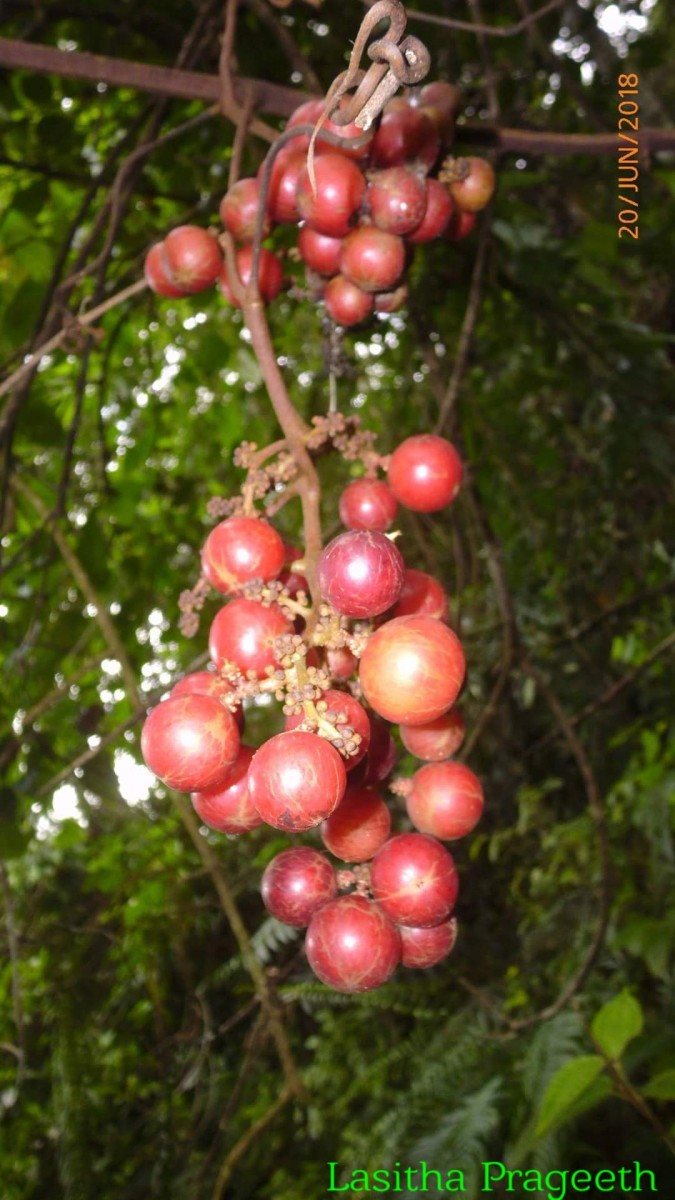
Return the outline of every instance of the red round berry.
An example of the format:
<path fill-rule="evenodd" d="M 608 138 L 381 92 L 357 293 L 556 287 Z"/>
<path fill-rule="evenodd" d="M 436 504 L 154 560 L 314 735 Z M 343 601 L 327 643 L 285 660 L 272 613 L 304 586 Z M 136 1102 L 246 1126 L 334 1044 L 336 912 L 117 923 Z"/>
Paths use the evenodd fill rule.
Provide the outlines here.
<path fill-rule="evenodd" d="M 426 115 L 409 106 L 403 98 L 397 98 L 385 107 L 372 147 L 372 164 L 377 167 L 388 167 L 402 165 L 407 162 L 416 162 L 426 169 L 430 169 L 438 157 L 440 146 L 440 140 L 432 122 Z"/>
<path fill-rule="evenodd" d="M 340 519 L 347 529 L 356 530 L 367 530 L 385 533 L 395 521 L 397 510 L 397 501 L 387 484 L 382 480 L 367 478 L 355 480 L 346 486 L 339 499 L 339 511 Z"/>
<path fill-rule="evenodd" d="M 142 754 L 148 767 L 169 786 L 181 791 L 195 791 L 216 786 L 224 780 L 237 757 L 239 746 L 239 733 L 234 716 L 214 697 L 194 693 L 164 700 L 151 711 L 144 724 L 141 739 Z"/>
<path fill-rule="evenodd" d="M 391 722 L 412 725 L 421 724 L 441 715 L 454 703 L 461 688 L 465 672 L 465 657 L 459 640 L 448 626 L 434 618 L 423 616 L 407 616 L 388 621 L 370 636 L 360 661 L 359 676 L 366 700 L 376 712 Z"/>
<path fill-rule="evenodd" d="M 383 534 L 369 531 L 349 531 L 334 538 L 324 549 L 319 560 L 319 584 L 323 596 L 342 615 L 362 618 L 375 616 L 387 610 L 397 599 L 401 589 L 405 568 L 402 556 L 395 544 Z"/>
<path fill-rule="evenodd" d="M 337 323 L 346 327 L 358 324 L 372 314 L 374 306 L 373 297 L 354 284 L 343 275 L 337 275 L 326 284 L 323 298 L 329 316 Z"/>
<path fill-rule="evenodd" d="M 283 287 L 283 269 L 280 259 L 271 251 L 263 247 L 260 251 L 258 278 L 258 289 L 263 303 L 269 303 L 274 300 Z M 251 278 L 253 262 L 253 247 L 247 244 L 236 251 L 236 267 L 243 286 L 247 287 Z M 227 266 L 224 264 L 220 273 L 219 286 L 223 297 L 236 308 L 242 307 L 232 291 L 228 276 Z"/>
<path fill-rule="evenodd" d="M 252 804 L 248 790 L 248 771 L 254 752 L 250 747 L 241 744 L 237 758 L 223 781 L 217 786 L 209 789 L 193 792 L 191 798 L 194 809 L 205 824 L 218 831 L 232 835 L 236 835 L 253 830 L 263 824 L 262 820 Z"/>
<path fill-rule="evenodd" d="M 427 204 L 427 186 L 425 181 L 407 167 L 399 166 L 376 172 L 371 178 L 368 188 L 366 200 L 374 223 L 380 229 L 401 236 L 409 234 L 419 226 L 424 217 Z"/>
<path fill-rule="evenodd" d="M 420 833 L 402 833 L 394 836 L 376 853 L 371 865 L 371 888 L 375 899 L 391 919 L 400 925 L 427 927 L 437 925 L 449 916 L 456 901 L 459 886 L 456 868 L 451 855 L 435 838 Z"/>
<path fill-rule="evenodd" d="M 168 271 L 177 285 L 189 293 L 196 293 L 213 285 L 218 278 L 222 264 L 222 253 L 216 238 L 200 227 L 187 225 L 178 227 L 169 233 L 164 242 L 164 254 Z"/>
<path fill-rule="evenodd" d="M 410 968 L 425 969 L 436 965 L 448 956 L 454 948 L 457 936 L 457 922 L 454 917 L 447 921 L 433 927 L 425 928 L 401 926 L 400 931 L 402 949 L 401 964 Z"/>
<path fill-rule="evenodd" d="M 405 246 L 401 238 L 372 226 L 361 226 L 353 231 L 345 238 L 340 263 L 342 274 L 364 291 L 373 293 L 384 292 L 393 287 L 403 273 L 405 266 Z"/>
<path fill-rule="evenodd" d="M 220 218 L 224 226 L 238 242 L 252 242 L 255 236 L 260 200 L 259 182 L 257 178 L 248 177 L 241 179 L 231 187 L 221 201 L 219 209 Z M 262 235 L 266 238 L 270 231 L 270 221 L 266 215 L 263 224 Z"/>
<path fill-rule="evenodd" d="M 420 768 L 412 778 L 410 790 L 406 798 L 406 805 L 409 817 L 416 829 L 443 840 L 452 840 L 466 836 L 474 829 L 481 817 L 484 805 L 483 791 L 480 782 L 474 773 L 462 763 L 451 761 L 429 763 Z"/>
<path fill-rule="evenodd" d="M 442 437 L 432 434 L 422 434 L 408 438 L 397 447 L 390 458 L 388 470 L 388 481 L 392 491 L 401 504 L 417 512 L 433 512 L 445 507 L 456 497 L 463 478 L 462 461 L 453 445 Z"/>
<path fill-rule="evenodd" d="M 442 620 L 447 620 L 449 616 L 449 604 L 447 595 L 439 582 L 428 573 L 412 568 L 407 568 L 405 574 L 400 596 L 391 613 L 392 618 L 410 615 L 426 615 Z"/>
<path fill-rule="evenodd" d="M 331 276 L 337 275 L 339 271 L 340 256 L 342 248 L 342 239 L 329 237 L 305 225 L 298 232 L 298 250 L 303 261 L 308 267 L 322 275 Z"/>
<path fill-rule="evenodd" d="M 402 741 L 406 749 L 417 758 L 431 762 L 443 761 L 455 754 L 463 742 L 465 734 L 465 721 L 459 709 L 454 708 L 435 719 L 416 726 L 401 725 L 400 732 Z"/>
<path fill-rule="evenodd" d="M 178 298 L 184 297 L 189 294 L 188 290 L 177 285 L 170 273 L 164 252 L 164 242 L 158 242 L 150 248 L 145 258 L 144 269 L 145 278 L 148 285 L 155 293 L 165 297 Z"/>
<path fill-rule="evenodd" d="M 406 304 L 409 293 L 409 289 L 407 283 L 403 282 L 397 286 L 394 290 L 375 294 L 374 299 L 374 308 L 376 313 L 386 313 L 397 312 Z"/>
<path fill-rule="evenodd" d="M 494 170 L 488 161 L 479 157 L 466 157 L 456 160 L 460 163 L 469 167 L 468 173 L 464 178 L 450 182 L 449 187 L 452 198 L 459 209 L 465 212 L 475 213 L 486 207 L 494 193 L 496 180 Z"/>
<path fill-rule="evenodd" d="M 446 186 L 435 179 L 428 179 L 427 184 L 427 202 L 424 216 L 421 222 L 412 233 L 408 235 L 409 242 L 414 245 L 421 244 L 440 237 L 448 227 L 452 216 L 454 205 Z"/>
<path fill-rule="evenodd" d="M 349 993 L 363 992 L 379 987 L 391 977 L 400 959 L 400 935 L 396 927 L 379 906 L 364 897 L 355 894 L 337 897 L 318 909 L 312 918 L 307 932 L 305 944 L 309 964 L 320 980 L 338 991 Z"/>
<path fill-rule="evenodd" d="M 335 811 L 321 826 L 321 837 L 326 847 L 336 857 L 349 863 L 361 863 L 369 861 L 389 837 L 391 825 L 391 817 L 389 809 L 379 793 L 370 788 L 358 787 L 348 787 L 342 800 Z"/>
<path fill-rule="evenodd" d="M 348 680 L 356 673 L 358 666 L 358 658 L 346 647 L 328 648 L 326 652 L 326 663 L 333 679 L 339 682 L 344 682 Z"/>
<path fill-rule="evenodd" d="M 304 927 L 308 925 L 313 914 L 321 906 L 337 895 L 337 882 L 335 872 L 328 859 L 321 852 L 306 846 L 298 846 L 282 851 L 273 858 L 264 871 L 261 887 L 263 901 L 268 911 L 278 920 L 295 927 Z"/>
<path fill-rule="evenodd" d="M 170 697 L 180 696 L 190 694 L 198 694 L 212 696 L 224 702 L 224 697 L 233 690 L 233 684 L 212 671 L 198 671 L 188 673 L 171 688 Z M 233 713 L 240 732 L 243 730 L 244 720 L 242 708 L 240 704 Z"/>
<path fill-rule="evenodd" d="M 449 241 L 460 241 L 471 233 L 475 226 L 477 218 L 475 213 L 467 212 L 456 209 L 451 216 L 450 221 L 446 229 L 445 236 Z"/>
<path fill-rule="evenodd" d="M 314 229 L 331 237 L 343 237 L 348 231 L 352 218 L 363 202 L 366 189 L 365 177 L 356 163 L 336 153 L 324 153 L 314 160 L 316 194 L 313 190 L 307 167 L 298 179 L 297 196 L 297 207 L 300 214 Z"/>
<path fill-rule="evenodd" d="M 301 219 L 297 206 L 297 188 L 299 178 L 306 166 L 306 151 L 298 146 L 295 141 L 283 149 L 276 156 L 271 170 L 266 205 L 268 215 L 275 223 L 296 223 Z M 259 182 L 263 167 L 258 175 Z"/>
<path fill-rule="evenodd" d="M 226 594 L 239 590 L 244 584 L 254 579 L 271 580 L 281 571 L 285 558 L 285 547 L 281 536 L 264 518 L 233 516 L 219 523 L 209 534 L 204 545 L 201 557 L 203 571 L 209 582 L 219 591 Z"/>
<path fill-rule="evenodd" d="M 254 806 L 263 820 L 274 827 L 288 831 L 307 830 L 319 824 L 333 812 L 343 796 L 346 786 L 346 770 L 340 755 L 326 740 L 313 733 L 292 730 L 273 736 L 258 749 L 249 770 L 249 790 Z"/>
<path fill-rule="evenodd" d="M 258 680 L 264 678 L 268 668 L 277 666 L 274 645 L 276 637 L 292 632 L 292 625 L 282 610 L 276 603 L 266 606 L 256 601 L 241 597 L 232 600 L 216 614 L 209 633 L 209 651 L 212 659 L 219 668 L 226 663 L 234 664 L 245 676 L 250 670 Z"/>

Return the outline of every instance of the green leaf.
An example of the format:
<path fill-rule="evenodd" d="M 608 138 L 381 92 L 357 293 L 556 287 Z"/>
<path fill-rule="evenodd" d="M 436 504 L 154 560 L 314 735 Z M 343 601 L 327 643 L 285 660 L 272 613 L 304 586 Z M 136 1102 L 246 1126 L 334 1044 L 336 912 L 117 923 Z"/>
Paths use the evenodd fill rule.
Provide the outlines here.
<path fill-rule="evenodd" d="M 675 1068 L 671 1068 L 653 1077 L 641 1090 L 643 1095 L 654 1099 L 667 1100 L 675 1100 Z"/>
<path fill-rule="evenodd" d="M 539 1136 L 564 1119 L 581 1096 L 587 1091 L 597 1078 L 604 1066 L 602 1058 L 598 1055 L 587 1055 L 578 1057 L 567 1062 L 558 1070 L 550 1081 L 542 1100 L 535 1132 Z"/>
<path fill-rule="evenodd" d="M 625 988 L 620 994 L 603 1006 L 594 1019 L 591 1026 L 593 1037 L 604 1054 L 611 1059 L 618 1059 L 629 1042 L 641 1033 L 643 1026 L 643 1013 L 640 1004 Z"/>

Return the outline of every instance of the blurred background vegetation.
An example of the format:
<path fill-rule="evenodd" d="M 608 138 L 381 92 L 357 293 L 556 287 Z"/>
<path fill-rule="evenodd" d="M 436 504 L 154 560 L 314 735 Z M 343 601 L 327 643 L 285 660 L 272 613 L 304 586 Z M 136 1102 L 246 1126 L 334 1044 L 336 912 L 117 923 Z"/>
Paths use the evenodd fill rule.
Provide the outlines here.
<path fill-rule="evenodd" d="M 353 1170 L 410 1163 L 465 1170 L 467 1196 L 479 1195 L 481 1159 L 537 1170 L 618 1168 L 639 1159 L 668 1191 L 675 1125 L 673 611 L 675 157 L 671 151 L 641 158 L 639 242 L 617 239 L 617 154 L 501 155 L 497 198 L 475 233 L 461 244 L 433 243 L 415 258 L 409 309 L 346 335 L 337 399 L 378 433 L 384 454 L 405 434 L 438 427 L 464 449 L 470 479 L 451 511 L 402 523 L 405 558 L 445 582 L 471 667 L 464 703 L 472 765 L 484 782 L 487 812 L 477 833 L 455 849 L 462 879 L 458 948 L 446 963 L 426 973 L 401 970 L 381 991 L 355 999 L 330 992 L 309 975 L 298 936 L 266 916 L 258 891 L 262 869 L 287 838 L 258 832 L 233 840 L 199 829 L 140 764 L 139 714 L 205 653 L 205 626 L 191 643 L 177 633 L 179 593 L 195 581 L 209 498 L 238 490 L 232 450 L 244 438 L 266 444 L 278 431 L 240 320 L 215 292 L 172 302 L 140 290 L 86 331 L 74 318 L 140 278 L 145 250 L 178 223 L 216 224 L 235 128 L 200 102 L 12 69 L 0 78 L 0 358 L 7 378 L 33 349 L 65 327 L 69 338 L 2 396 L 2 458 L 0 913 L 0 1190 L 3 1200 L 318 1198 L 326 1192 L 328 1159 Z M 618 73 L 638 73 L 641 126 L 668 127 L 675 107 L 675 43 L 664 0 L 565 0 L 507 38 L 410 20 L 432 50 L 433 74 L 462 84 L 466 122 L 570 134 L 616 131 Z M 3 37 L 217 74 L 224 15 L 223 0 L 4 0 Z M 277 6 L 241 0 L 235 44 L 238 73 L 317 93 L 342 69 L 364 10 L 357 3 Z M 293 399 L 306 416 L 328 407 L 326 328 L 313 304 L 281 297 L 269 317 Z M 514 25 L 537 8 L 522 0 L 483 13 L 478 1 L 427 0 L 427 15 Z M 336 531 L 336 498 L 351 469 L 338 461 L 325 464 L 325 532 Z M 280 725 L 278 713 L 251 711 L 246 738 L 254 744 Z M 248 137 L 242 173 L 256 171 L 266 143 Z M 300 513 L 289 504 L 279 523 L 297 541 Z M 233 935 L 232 904 L 245 932 Z"/>

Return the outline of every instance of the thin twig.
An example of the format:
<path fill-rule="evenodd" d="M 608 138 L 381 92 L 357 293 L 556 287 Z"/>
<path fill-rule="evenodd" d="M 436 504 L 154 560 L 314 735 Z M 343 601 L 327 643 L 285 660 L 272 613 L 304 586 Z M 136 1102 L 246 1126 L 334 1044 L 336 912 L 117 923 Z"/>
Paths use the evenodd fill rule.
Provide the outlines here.
<path fill-rule="evenodd" d="M 0 385 L 0 397 L 9 393 L 28 374 L 35 369 L 36 365 L 55 350 L 60 348 L 72 334 L 72 325 L 67 325 L 36 349 L 25 362 Z M 74 320 L 78 328 L 89 328 L 104 314 L 145 290 L 147 286 L 145 279 L 140 279 L 121 290 L 96 307 L 75 317 Z M 6 413 L 0 422 L 0 441 L 6 424 Z"/>
<path fill-rule="evenodd" d="M 450 429 L 454 421 L 455 409 L 462 380 L 466 371 L 476 325 L 480 311 L 482 296 L 482 285 L 490 241 L 490 216 L 485 212 L 481 223 L 476 256 L 473 269 L 467 302 L 450 379 L 445 395 L 441 402 L 435 429 L 437 433 Z"/>
<path fill-rule="evenodd" d="M 600 870 L 600 884 L 597 922 L 592 939 L 584 958 L 555 1001 L 530 1017 L 507 1021 L 510 1031 L 516 1032 L 550 1019 L 563 1009 L 582 986 L 593 967 L 603 943 L 608 922 L 610 903 L 610 869 L 609 848 L 604 810 L 602 805 L 596 780 L 588 757 L 557 697 L 542 673 L 529 658 L 525 657 L 523 661 L 524 668 L 534 679 L 558 725 L 582 778 L 591 815 L 595 830 Z"/>
<path fill-rule="evenodd" d="M 13 896 L 8 873 L 4 861 L 0 858 L 0 884 L 3 894 L 9 955 L 11 967 L 11 979 L 13 1010 L 17 1039 L 17 1046 L 11 1050 L 16 1053 L 17 1061 L 16 1086 L 20 1086 L 26 1070 L 26 1034 L 22 986 L 21 981 L 19 939 L 15 915 Z"/>
<path fill-rule="evenodd" d="M 478 21 L 469 22 L 413 10 L 409 10 L 408 14 L 409 20 L 417 20 L 450 29 L 474 34 L 480 36 L 508 38 L 516 36 L 533 24 L 552 12 L 563 7 L 565 0 L 549 0 L 541 8 L 529 14 L 514 24 L 505 26 L 486 25 Z"/>
<path fill-rule="evenodd" d="M 293 1092 L 288 1085 L 283 1088 L 278 1098 L 257 1121 L 250 1126 L 229 1152 L 220 1169 L 211 1200 L 222 1200 L 226 1188 L 239 1161 L 253 1144 L 265 1131 L 293 1096 Z"/>

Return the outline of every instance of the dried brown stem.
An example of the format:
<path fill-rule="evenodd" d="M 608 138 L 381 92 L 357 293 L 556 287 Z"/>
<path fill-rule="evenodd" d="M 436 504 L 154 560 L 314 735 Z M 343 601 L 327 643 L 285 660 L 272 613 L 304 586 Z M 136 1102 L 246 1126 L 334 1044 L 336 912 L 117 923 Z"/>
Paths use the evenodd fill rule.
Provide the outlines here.
<path fill-rule="evenodd" d="M 482 37 L 495 37 L 508 38 L 516 36 L 550 13 L 562 7 L 566 0 L 549 0 L 542 7 L 527 15 L 514 24 L 507 26 L 487 25 L 478 20 L 469 22 L 414 10 L 410 10 L 408 15 L 411 20 L 417 20 L 457 31 L 466 32 Z"/>
<path fill-rule="evenodd" d="M 231 927 L 240 950 L 242 961 L 254 984 L 283 1068 L 288 1094 L 299 1096 L 304 1095 L 304 1088 L 298 1074 L 281 1016 L 267 976 L 254 953 L 249 935 L 226 879 L 218 857 L 208 840 L 201 835 L 198 822 L 192 808 L 184 796 L 179 796 L 176 802 L 183 824 L 215 886 L 221 905 Z"/>
<path fill-rule="evenodd" d="M 609 849 L 605 817 L 596 780 L 588 757 L 557 697 L 545 677 L 528 657 L 524 657 L 523 667 L 535 680 L 540 691 L 556 722 L 581 775 L 596 835 L 600 870 L 598 917 L 591 943 L 581 963 L 554 1002 L 531 1016 L 520 1020 L 508 1020 L 509 1030 L 516 1032 L 552 1018 L 566 1006 L 583 985 L 594 965 L 604 940 L 608 921 L 610 902 L 610 872 Z"/>
<path fill-rule="evenodd" d="M 11 983 L 14 1023 L 16 1028 L 17 1046 L 11 1048 L 17 1058 L 16 1084 L 20 1085 L 26 1069 L 26 1036 L 23 997 L 20 970 L 20 959 L 19 938 L 15 915 L 13 895 L 8 873 L 4 861 L 0 858 L 0 885 L 3 895 L 9 956 L 11 967 Z"/>
<path fill-rule="evenodd" d="M 620 679 L 616 681 L 604 690 L 598 698 L 590 702 L 577 712 L 568 718 L 570 726 L 575 726 L 594 714 L 600 709 L 611 703 L 623 690 L 633 684 L 638 677 L 656 660 L 675 646 L 675 632 L 669 635 L 654 647 L 638 665 Z M 532 753 L 542 748 L 556 737 L 556 732 L 551 732 L 539 740 L 530 747 L 528 753 Z"/>
<path fill-rule="evenodd" d="M 481 223 L 476 256 L 474 264 L 466 307 L 450 379 L 445 394 L 442 399 L 434 432 L 440 433 L 445 432 L 451 436 L 455 420 L 455 410 L 461 383 L 467 368 L 474 334 L 481 306 L 483 278 L 487 261 L 490 238 L 490 217 L 486 212 Z"/>
<path fill-rule="evenodd" d="M 80 560 L 73 550 L 57 522 L 51 518 L 47 508 L 42 501 L 21 478 L 16 475 L 11 486 L 28 501 L 43 522 L 51 522 L 53 539 L 76 584 L 93 612 L 94 618 L 100 629 L 111 657 L 119 661 L 124 682 L 130 702 L 140 709 L 144 706 L 143 698 L 137 686 L 136 679 L 124 645 L 116 629 L 105 604 L 99 597 Z"/>
<path fill-rule="evenodd" d="M 0 397 L 9 393 L 47 356 L 64 344 L 73 333 L 73 326 L 70 324 L 65 326 L 56 334 L 41 345 L 30 355 L 29 359 L 13 372 L 0 386 Z M 76 327 L 85 329 L 95 324 L 97 320 L 107 312 L 144 291 L 147 287 L 145 280 L 141 279 L 116 293 L 94 308 L 73 318 Z M 7 408 L 0 419 L 0 441 L 7 423 Z"/>
<path fill-rule="evenodd" d="M 320 485 L 318 475 L 304 442 L 309 430 L 292 403 L 279 368 L 262 302 L 258 299 L 247 299 L 242 307 L 254 351 L 263 375 L 271 402 L 289 448 L 298 467 L 299 475 L 296 485 L 302 502 L 305 547 L 304 551 L 305 573 L 315 608 L 320 600 L 317 569 L 322 546 L 322 539 L 319 508 L 320 498 Z"/>
<path fill-rule="evenodd" d="M 217 75 L 154 66 L 150 64 L 77 52 L 63 51 L 50 47 L 0 37 L 0 66 L 23 69 L 136 89 L 161 95 L 218 103 L 220 98 L 220 81 Z M 504 128 L 485 122 L 464 122 L 456 127 L 456 142 L 494 148 L 501 153 L 556 155 L 615 155 L 617 148 L 617 134 L 613 132 L 590 134 L 569 134 L 545 131 Z M 235 98 L 241 104 L 251 83 L 255 86 L 256 103 L 259 110 L 287 117 L 304 101 L 313 97 L 295 89 L 239 76 L 234 82 Z M 639 134 L 641 150 L 648 156 L 656 152 L 675 149 L 675 130 L 644 127 Z M 410 12 L 409 17 L 423 19 L 422 14 Z M 529 20 L 542 15 L 534 13 Z M 251 132 L 258 132 L 254 124 Z"/>
<path fill-rule="evenodd" d="M 238 1163 L 247 1151 L 264 1132 L 293 1097 L 293 1090 L 287 1085 L 282 1090 L 278 1098 L 256 1122 L 251 1125 L 229 1152 L 220 1169 L 211 1200 L 222 1200 L 226 1188 Z"/>

